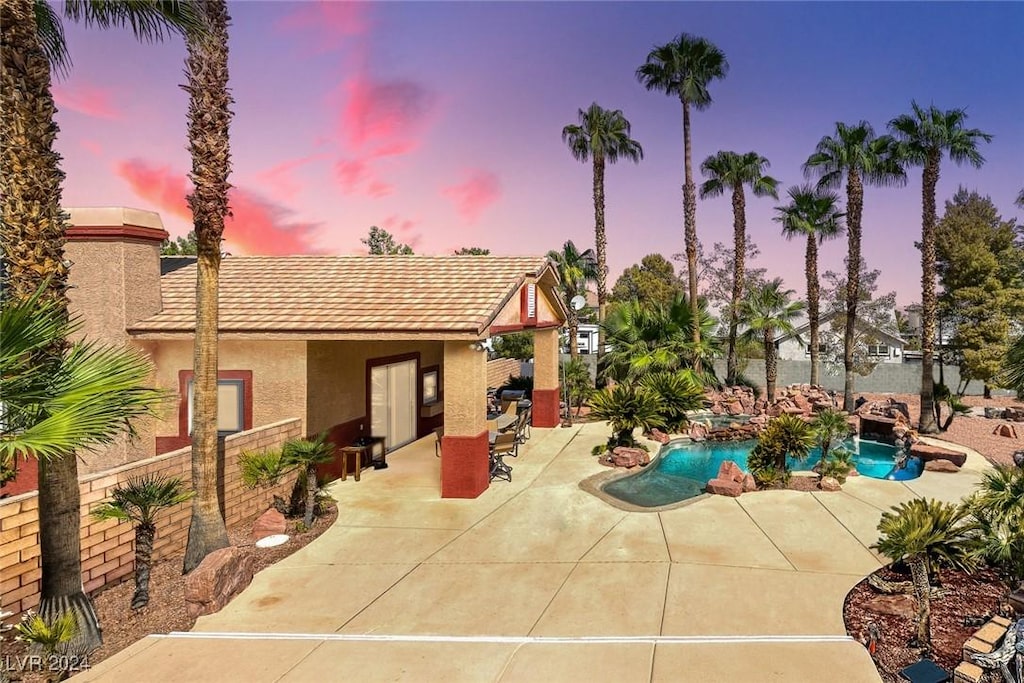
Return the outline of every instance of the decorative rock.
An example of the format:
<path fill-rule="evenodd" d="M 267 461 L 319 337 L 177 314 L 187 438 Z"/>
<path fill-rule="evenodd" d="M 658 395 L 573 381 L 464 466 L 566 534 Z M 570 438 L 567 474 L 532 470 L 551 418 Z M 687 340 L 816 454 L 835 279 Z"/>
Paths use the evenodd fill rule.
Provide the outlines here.
<path fill-rule="evenodd" d="M 743 487 L 740 483 L 730 480 L 716 479 L 709 480 L 706 487 L 707 492 L 712 494 L 723 495 L 731 497 L 739 497 L 743 491 Z"/>
<path fill-rule="evenodd" d="M 858 472 L 855 468 L 851 468 L 851 469 L 847 474 L 847 478 L 860 476 L 859 470 Z"/>
<path fill-rule="evenodd" d="M 911 446 L 909 453 L 910 456 L 919 458 L 927 464 L 928 461 L 942 459 L 947 460 L 961 468 L 966 461 L 966 454 L 962 452 L 926 445 L 922 443 L 916 443 Z"/>
<path fill-rule="evenodd" d="M 892 595 L 878 595 L 871 598 L 864 603 L 864 608 L 874 613 L 894 616 L 898 616 L 910 618 L 916 614 L 916 604 L 914 598 L 907 594 L 894 594 Z"/>
<path fill-rule="evenodd" d="M 837 479 L 833 477 L 824 477 L 819 481 L 818 488 L 823 491 L 833 492 L 841 490 L 841 486 Z"/>
<path fill-rule="evenodd" d="M 718 473 L 717 479 L 742 483 L 745 474 L 734 461 L 726 460 L 721 463 Z"/>
<path fill-rule="evenodd" d="M 741 403 L 738 401 L 733 401 L 726 405 L 726 413 L 733 416 L 743 414 L 743 409 Z"/>
<path fill-rule="evenodd" d="M 257 519 L 254 524 L 252 530 L 252 536 L 253 540 L 259 540 L 268 536 L 286 533 L 286 521 L 284 515 L 275 509 L 271 507 Z"/>
<path fill-rule="evenodd" d="M 742 482 L 742 489 L 744 493 L 748 492 L 757 491 L 757 485 L 754 477 L 748 473 L 744 475 Z"/>
<path fill-rule="evenodd" d="M 707 438 L 708 434 L 708 428 L 704 425 L 700 423 L 691 423 L 689 430 L 689 435 L 691 439 L 698 440 L 703 440 Z"/>
<path fill-rule="evenodd" d="M 1008 423 L 997 425 L 993 432 L 994 435 L 1015 439 L 1019 438 L 1017 434 L 1015 426 Z"/>
<path fill-rule="evenodd" d="M 792 401 L 795 407 L 799 408 L 802 412 L 809 413 L 811 406 L 809 402 L 805 396 L 801 393 L 797 393 L 792 397 Z"/>
<path fill-rule="evenodd" d="M 1013 453 L 1012 456 L 1013 461 L 1018 468 L 1024 468 L 1024 450 L 1018 450 Z"/>
<path fill-rule="evenodd" d="M 925 462 L 924 469 L 926 471 L 933 472 L 954 473 L 959 472 L 960 468 L 955 464 L 945 459 L 938 459 Z"/>
<path fill-rule="evenodd" d="M 656 428 L 651 430 L 651 436 L 652 440 L 663 444 L 667 443 L 670 439 L 669 435 L 663 432 Z"/>
<path fill-rule="evenodd" d="M 641 448 L 617 447 L 613 450 L 609 460 L 616 467 L 632 468 L 638 466 L 646 466 L 649 462 L 649 454 Z"/>
<path fill-rule="evenodd" d="M 253 580 L 255 557 L 242 551 L 240 547 L 232 546 L 211 552 L 185 579 L 185 597 L 189 616 L 197 616 L 213 613 L 219 610 Z"/>

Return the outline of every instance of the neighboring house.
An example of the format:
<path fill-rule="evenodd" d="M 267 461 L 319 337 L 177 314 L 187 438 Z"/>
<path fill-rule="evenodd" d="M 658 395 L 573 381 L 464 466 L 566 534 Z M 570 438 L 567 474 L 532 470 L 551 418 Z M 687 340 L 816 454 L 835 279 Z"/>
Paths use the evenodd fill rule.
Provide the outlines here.
<path fill-rule="evenodd" d="M 862 337 L 867 339 L 866 354 L 870 361 L 880 363 L 902 363 L 905 343 L 903 339 L 896 335 L 878 328 L 858 318 L 855 326 Z M 786 334 L 777 336 L 775 342 L 779 360 L 810 360 L 809 335 L 809 323 L 805 323 L 796 328 L 795 334 Z M 819 325 L 821 330 L 827 329 L 838 314 L 832 313 L 821 317 Z M 826 355 L 838 350 L 828 348 L 826 343 L 822 343 L 819 352 Z M 841 349 L 837 351 L 841 355 Z"/>
<path fill-rule="evenodd" d="M 596 354 L 598 351 L 598 336 L 599 329 L 597 324 L 589 323 L 581 323 L 578 328 L 577 337 L 577 349 L 580 354 Z"/>
<path fill-rule="evenodd" d="M 305 434 L 325 433 L 339 447 L 363 436 L 385 437 L 388 449 L 401 447 L 443 425 L 441 490 L 444 497 L 475 497 L 488 487 L 487 358 L 482 341 L 494 334 L 525 330 L 535 333 L 533 425 L 550 428 L 559 424 L 558 338 L 567 313 L 557 293 L 558 274 L 544 257 L 386 256 L 225 256 L 221 263 L 219 319 L 219 425 L 225 434 L 300 416 Z M 93 339 L 133 345 L 147 352 L 155 364 L 155 383 L 174 396 L 166 412 L 140 427 L 140 439 L 99 453 L 84 455 L 85 471 L 97 471 L 190 444 L 192 367 L 196 268 L 193 258 L 160 258 L 160 242 L 167 236 L 157 213 L 124 208 L 71 208 L 66 250 L 70 262 L 70 305 L 82 321 L 82 333 Z"/>

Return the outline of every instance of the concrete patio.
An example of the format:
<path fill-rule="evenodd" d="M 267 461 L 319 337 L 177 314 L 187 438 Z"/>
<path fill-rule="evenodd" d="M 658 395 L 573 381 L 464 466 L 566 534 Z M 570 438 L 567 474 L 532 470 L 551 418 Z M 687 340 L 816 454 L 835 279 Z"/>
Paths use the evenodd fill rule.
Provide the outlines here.
<path fill-rule="evenodd" d="M 589 451 L 608 436 L 605 424 L 590 424 L 567 429 L 538 429 L 513 464 L 513 483 L 496 482 L 477 500 L 439 499 L 439 465 L 432 439 L 424 439 L 389 456 L 391 468 L 332 485 L 340 508 L 337 522 L 315 542 L 259 574 L 248 589 L 218 614 L 201 618 L 192 633 L 149 637 L 74 679 L 86 681 L 304 681 L 319 680 L 502 681 L 879 681 L 865 649 L 845 635 L 841 611 L 846 592 L 883 562 L 868 546 L 876 540 L 878 518 L 891 505 L 920 495 L 954 501 L 971 491 L 987 462 L 973 452 L 960 474 L 925 473 L 920 479 L 903 483 L 851 477 L 840 493 L 762 492 L 733 499 L 711 496 L 684 507 L 660 513 L 624 512 L 579 489 L 578 482 L 602 469 Z"/>

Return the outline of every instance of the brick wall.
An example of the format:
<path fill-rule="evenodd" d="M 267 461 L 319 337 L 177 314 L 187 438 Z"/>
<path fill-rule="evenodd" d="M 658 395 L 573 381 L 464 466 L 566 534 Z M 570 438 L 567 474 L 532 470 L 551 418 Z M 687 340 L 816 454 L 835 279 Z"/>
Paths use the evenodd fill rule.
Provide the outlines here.
<path fill-rule="evenodd" d="M 516 377 L 520 376 L 520 371 L 521 361 L 516 359 L 498 358 L 487 362 L 487 386 L 496 388 L 504 385 L 508 380 L 510 376 Z"/>
<path fill-rule="evenodd" d="M 99 503 L 109 498 L 113 489 L 134 475 L 159 474 L 181 478 L 188 484 L 191 476 L 191 450 L 186 448 L 81 478 L 81 543 L 83 582 L 87 592 L 95 591 L 132 573 L 134 566 L 134 529 L 130 523 L 113 520 L 98 522 L 89 517 L 89 511 Z M 18 613 L 38 605 L 40 587 L 38 497 L 36 491 L 0 500 L 0 610 Z M 272 489 L 251 491 L 242 485 L 237 460 L 242 451 L 272 449 L 289 439 L 301 437 L 301 419 L 291 419 L 232 435 L 224 439 L 224 505 L 226 521 L 229 527 L 253 518 L 267 509 L 273 495 L 287 495 L 295 481 L 293 476 Z M 155 559 L 184 553 L 192 507 L 190 501 L 161 512 L 157 519 L 157 533 L 154 550 Z"/>

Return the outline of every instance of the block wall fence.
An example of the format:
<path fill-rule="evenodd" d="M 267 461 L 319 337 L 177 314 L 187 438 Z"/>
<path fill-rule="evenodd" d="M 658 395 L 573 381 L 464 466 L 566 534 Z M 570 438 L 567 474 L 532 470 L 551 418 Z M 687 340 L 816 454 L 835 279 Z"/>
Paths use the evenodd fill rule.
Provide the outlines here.
<path fill-rule="evenodd" d="M 521 361 L 516 359 L 498 358 L 487 362 L 487 387 L 501 387 L 507 382 L 510 376 L 515 377 L 520 376 Z"/>
<path fill-rule="evenodd" d="M 191 481 L 191 448 L 185 448 L 80 478 L 81 508 L 81 553 L 84 589 L 89 594 L 132 574 L 134 568 L 134 529 L 131 523 L 114 520 L 99 522 L 90 518 L 89 511 L 111 496 L 112 490 L 132 477 L 151 474 L 179 477 L 187 484 Z M 38 507 L 38 495 L 35 491 L 0 500 L 0 610 L 18 614 L 34 607 L 39 603 L 41 579 Z M 278 448 L 288 439 L 301 438 L 301 419 L 290 419 L 229 436 L 224 439 L 223 501 L 226 524 L 230 527 L 253 518 L 267 509 L 275 494 L 287 497 L 294 483 L 294 475 L 271 489 L 250 490 L 243 486 L 237 460 L 242 451 Z M 161 559 L 183 553 L 186 545 L 192 502 L 188 501 L 159 513 L 153 559 Z"/>

